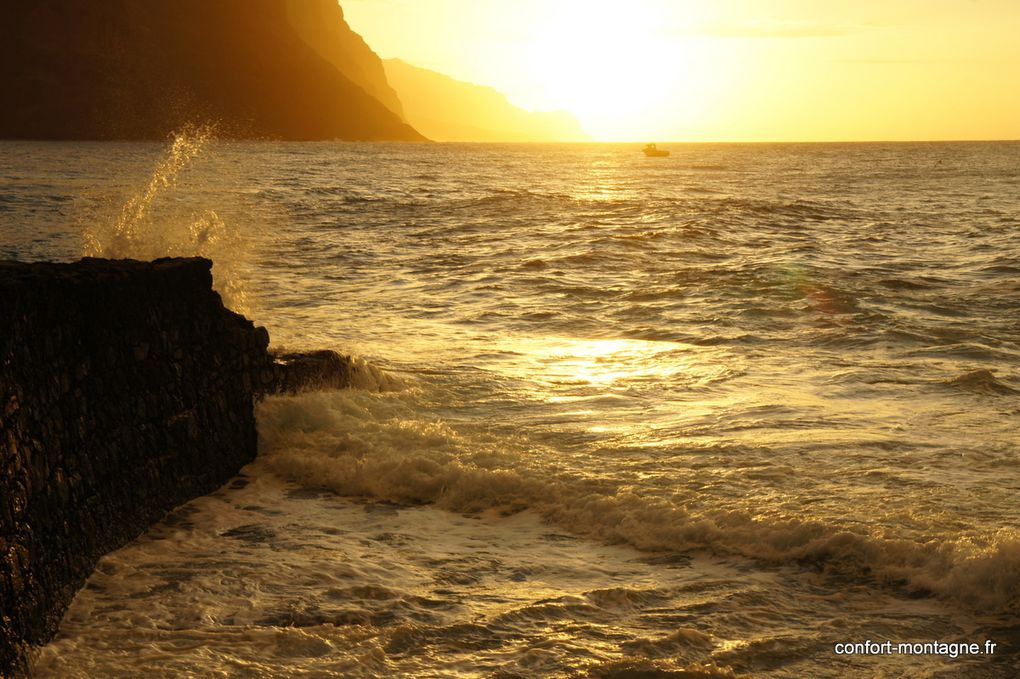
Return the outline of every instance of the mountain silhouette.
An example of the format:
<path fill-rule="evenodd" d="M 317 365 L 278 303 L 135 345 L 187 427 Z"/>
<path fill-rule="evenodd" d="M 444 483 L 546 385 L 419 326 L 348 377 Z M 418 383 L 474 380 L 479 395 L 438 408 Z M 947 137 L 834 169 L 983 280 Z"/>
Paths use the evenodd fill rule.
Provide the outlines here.
<path fill-rule="evenodd" d="M 404 122 L 371 61 L 369 48 L 346 24 L 338 4 L 325 0 L 7 0 L 0 5 L 0 79 L 5 93 L 0 112 L 0 137 L 47 139 L 160 139 L 185 123 L 215 123 L 220 136 L 239 138 L 386 140 L 419 140 L 424 137 Z M 321 33 L 337 38 L 336 54 L 348 53 L 349 59 L 326 57 L 308 36 L 310 21 L 319 21 Z"/>
<path fill-rule="evenodd" d="M 428 137 L 438 141 L 523 142 L 582 141 L 589 138 L 576 119 L 568 112 L 533 113 L 512 105 L 503 94 L 493 88 L 460 81 L 437 72 L 417 67 L 396 59 L 383 61 L 388 80 L 399 95 L 407 121 Z"/>

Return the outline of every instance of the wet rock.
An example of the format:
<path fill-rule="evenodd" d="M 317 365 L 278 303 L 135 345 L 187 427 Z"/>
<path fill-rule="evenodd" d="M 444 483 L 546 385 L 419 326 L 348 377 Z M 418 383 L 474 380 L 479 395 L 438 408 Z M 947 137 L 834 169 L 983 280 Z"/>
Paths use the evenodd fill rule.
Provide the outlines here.
<path fill-rule="evenodd" d="M 269 333 L 225 308 L 212 287 L 210 260 L 195 258 L 146 262 L 86 259 L 74 264 L 0 262 L 0 546 L 0 677 L 25 675 L 25 645 L 46 643 L 54 634 L 63 612 L 102 554 L 127 543 L 174 506 L 218 488 L 256 455 L 256 434 L 253 403 L 265 391 L 252 376 L 263 370 L 273 376 L 278 368 L 267 351 Z"/>
<path fill-rule="evenodd" d="M 0 262 L 0 634 L 0 677 L 26 675 L 26 644 L 42 644 L 51 639 L 67 606 L 103 554 L 127 543 L 174 507 L 223 485 L 257 454 L 254 401 L 268 394 L 349 387 L 353 370 L 351 359 L 330 351 L 270 355 L 268 331 L 224 307 L 212 284 L 210 260 L 193 258 L 146 261 L 85 259 L 73 264 Z M 253 543 L 272 537 L 243 526 L 226 535 Z"/>
<path fill-rule="evenodd" d="M 294 393 L 307 390 L 334 389 L 350 387 L 353 369 L 351 359 L 330 350 L 320 350 L 303 353 L 286 353 L 274 355 L 274 367 L 268 383 L 269 391 L 279 393 Z"/>

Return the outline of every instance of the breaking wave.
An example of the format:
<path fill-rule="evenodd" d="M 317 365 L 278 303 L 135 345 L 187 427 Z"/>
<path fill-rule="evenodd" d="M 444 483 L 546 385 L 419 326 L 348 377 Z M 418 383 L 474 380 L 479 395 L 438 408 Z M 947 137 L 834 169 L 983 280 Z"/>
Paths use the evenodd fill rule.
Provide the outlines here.
<path fill-rule="evenodd" d="M 241 270 L 244 242 L 236 228 L 220 215 L 220 209 L 193 202 L 194 193 L 177 194 L 176 189 L 179 180 L 215 139 L 215 127 L 207 125 L 185 126 L 173 134 L 168 147 L 155 164 L 147 181 L 134 189 L 119 207 L 108 206 L 84 218 L 81 230 L 82 254 L 88 257 L 147 259 L 200 256 L 213 260 L 214 284 L 227 306 L 240 313 L 250 313 L 252 302 L 249 287 Z"/>
<path fill-rule="evenodd" d="M 478 435 L 465 435 L 444 422 L 415 414 L 413 403 L 422 393 L 384 394 L 353 390 L 312 393 L 269 399 L 259 407 L 261 463 L 285 479 L 340 494 L 406 504 L 431 504 L 453 512 L 497 512 L 507 515 L 526 510 L 535 511 L 546 520 L 581 536 L 653 552 L 686 552 L 703 550 L 716 555 L 734 555 L 779 565 L 791 565 L 854 582 L 875 582 L 916 593 L 934 593 L 983 611 L 1020 612 L 1020 532 L 1004 530 L 986 545 L 970 541 L 890 539 L 852 526 L 797 518 L 758 518 L 743 509 L 720 506 L 690 510 L 697 498 L 680 496 L 662 497 L 605 481 L 557 471 L 540 457 L 509 453 L 500 441 Z"/>

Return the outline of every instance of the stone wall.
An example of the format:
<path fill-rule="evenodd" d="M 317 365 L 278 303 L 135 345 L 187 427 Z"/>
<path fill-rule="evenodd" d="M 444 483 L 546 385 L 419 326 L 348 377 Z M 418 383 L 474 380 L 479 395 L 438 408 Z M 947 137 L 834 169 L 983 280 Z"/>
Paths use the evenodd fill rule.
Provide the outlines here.
<path fill-rule="evenodd" d="M 256 435 L 253 400 L 278 375 L 267 350 L 268 332 L 225 308 L 211 286 L 211 261 L 195 258 L 143 262 L 86 259 L 74 264 L 0 262 L 0 677 L 25 673 L 24 644 L 44 644 L 55 632 L 63 612 L 102 554 L 127 543 L 173 506 L 217 488 L 256 455 Z"/>

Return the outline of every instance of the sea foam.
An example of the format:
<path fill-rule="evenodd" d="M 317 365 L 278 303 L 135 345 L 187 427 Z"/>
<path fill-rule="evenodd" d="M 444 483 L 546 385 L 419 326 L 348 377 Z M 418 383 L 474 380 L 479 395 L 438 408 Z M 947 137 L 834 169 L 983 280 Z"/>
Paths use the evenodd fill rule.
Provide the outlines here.
<path fill-rule="evenodd" d="M 694 498 L 658 496 L 633 488 L 559 471 L 544 460 L 509 452 L 496 441 L 474 432 L 465 433 L 440 420 L 414 411 L 414 403 L 423 396 L 413 390 L 386 394 L 361 390 L 312 393 L 267 399 L 259 408 L 261 462 L 281 478 L 344 495 L 401 503 L 426 504 L 461 513 L 494 511 L 509 515 L 526 509 L 535 511 L 547 521 L 580 536 L 652 552 L 704 551 L 820 572 L 838 581 L 883 583 L 888 587 L 917 592 L 932 592 L 986 612 L 1020 611 L 1020 534 L 1005 529 L 984 545 L 944 536 L 923 542 L 863 532 L 856 526 L 829 521 L 754 517 L 746 509 L 718 505 L 690 510 Z"/>

